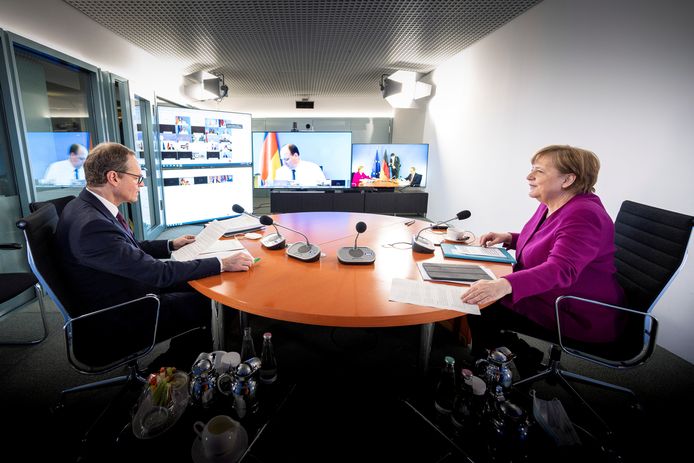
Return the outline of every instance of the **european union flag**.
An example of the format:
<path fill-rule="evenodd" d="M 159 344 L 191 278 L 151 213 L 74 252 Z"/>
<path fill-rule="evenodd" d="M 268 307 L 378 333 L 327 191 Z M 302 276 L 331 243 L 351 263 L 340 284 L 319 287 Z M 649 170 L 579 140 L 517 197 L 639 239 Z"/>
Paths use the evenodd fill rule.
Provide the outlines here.
<path fill-rule="evenodd" d="M 372 168 L 371 174 L 371 178 L 379 178 L 381 167 L 378 150 L 377 148 L 375 155 L 374 162 Z"/>

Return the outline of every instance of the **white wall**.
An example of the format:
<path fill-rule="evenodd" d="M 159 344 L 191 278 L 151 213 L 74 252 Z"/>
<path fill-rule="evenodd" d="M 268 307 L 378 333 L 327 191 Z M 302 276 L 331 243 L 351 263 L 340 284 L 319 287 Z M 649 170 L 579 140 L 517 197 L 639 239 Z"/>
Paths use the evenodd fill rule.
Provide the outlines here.
<path fill-rule="evenodd" d="M 685 1 L 611 0 L 546 0 L 438 68 L 431 76 L 437 92 L 428 104 L 423 140 L 431 144 L 432 155 L 429 168 L 429 216 L 434 219 L 447 219 L 460 209 L 471 209 L 473 216 L 464 224 L 476 233 L 492 230 L 519 230 L 538 205 L 528 197 L 525 176 L 529 169 L 529 159 L 536 150 L 548 144 L 570 144 L 595 151 L 603 163 L 596 190 L 614 220 L 622 200 L 629 199 L 694 215 L 694 129 L 694 3 Z M 661 322 L 660 345 L 694 363 L 694 337 L 689 333 L 694 324 L 694 258 L 688 264 L 654 311 Z"/>

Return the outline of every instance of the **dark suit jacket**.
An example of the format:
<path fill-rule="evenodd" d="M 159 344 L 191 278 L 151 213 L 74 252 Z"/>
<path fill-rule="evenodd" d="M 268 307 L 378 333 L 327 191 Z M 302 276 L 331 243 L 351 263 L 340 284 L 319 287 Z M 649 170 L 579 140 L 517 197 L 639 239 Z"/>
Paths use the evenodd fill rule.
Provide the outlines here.
<path fill-rule="evenodd" d="M 66 206 L 60 218 L 56 232 L 56 251 L 61 257 L 64 273 L 80 312 L 87 312 L 138 297 L 148 293 L 157 293 L 190 280 L 220 273 L 220 265 L 217 257 L 183 262 L 158 260 L 170 256 L 166 240 L 137 242 L 119 223 L 99 200 L 85 188 L 78 197 Z"/>
<path fill-rule="evenodd" d="M 414 177 L 410 174 L 404 179 L 410 181 L 410 186 L 417 187 L 415 186 L 420 186 L 422 179 L 422 175 L 415 172 Z"/>

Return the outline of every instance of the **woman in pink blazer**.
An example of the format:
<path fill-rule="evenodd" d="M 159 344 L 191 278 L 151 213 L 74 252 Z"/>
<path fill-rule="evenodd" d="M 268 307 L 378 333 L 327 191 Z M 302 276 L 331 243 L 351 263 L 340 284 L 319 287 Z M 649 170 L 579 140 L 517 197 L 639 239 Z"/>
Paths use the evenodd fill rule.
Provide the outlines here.
<path fill-rule="evenodd" d="M 516 250 L 516 263 L 513 273 L 493 281 L 477 281 L 462 297 L 463 302 L 474 304 L 487 304 L 498 300 L 499 302 L 482 310 L 482 316 L 470 321 L 473 337 L 478 339 L 476 347 L 496 347 L 493 333 L 519 324 L 525 327 L 522 331 L 531 334 L 534 329 L 548 333 L 556 333 L 554 309 L 555 298 L 562 295 L 572 295 L 618 305 L 622 303 L 624 294 L 616 279 L 614 235 L 614 225 L 598 197 L 593 193 L 600 166 L 597 156 L 590 151 L 569 146 L 552 145 L 538 151 L 531 160 L 532 167 L 527 179 L 530 189 L 529 196 L 538 200 L 540 204 L 534 214 L 519 233 L 505 232 L 489 232 L 480 237 L 481 245 L 489 246 L 501 243 L 507 248 Z M 618 312 L 584 304 L 570 307 L 566 316 L 562 316 L 562 334 L 582 342 L 603 343 L 615 340 L 622 330 L 624 321 Z"/>

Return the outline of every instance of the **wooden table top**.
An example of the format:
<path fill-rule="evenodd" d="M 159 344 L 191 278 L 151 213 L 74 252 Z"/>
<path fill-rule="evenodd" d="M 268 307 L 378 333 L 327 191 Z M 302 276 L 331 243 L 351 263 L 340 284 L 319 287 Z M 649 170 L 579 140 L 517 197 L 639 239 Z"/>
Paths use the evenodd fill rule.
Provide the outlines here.
<path fill-rule="evenodd" d="M 318 325 L 344 327 L 386 327 L 430 323 L 460 316 L 460 312 L 388 301 L 392 278 L 421 279 L 416 262 L 421 261 L 444 262 L 440 247 L 432 254 L 413 253 L 408 246 L 413 235 L 431 223 L 417 220 L 412 225 L 406 226 L 407 218 L 372 214 L 337 212 L 304 212 L 272 215 L 278 223 L 306 234 L 312 244 L 318 245 L 324 255 L 316 262 L 307 263 L 287 256 L 285 250 L 270 250 L 263 248 L 258 240 L 241 239 L 242 243 L 253 256 L 262 258 L 249 272 L 225 273 L 189 282 L 195 289 L 212 299 L 228 306 L 250 313 L 279 320 Z M 376 254 L 376 262 L 370 265 L 345 265 L 338 262 L 337 252 L 340 247 L 353 246 L 356 233 L 355 226 L 358 221 L 366 222 L 368 229 L 359 236 L 357 246 L 369 246 Z M 512 272 L 509 264 L 484 262 L 498 277 Z M 305 240 L 299 234 L 279 228 L 289 243 Z M 267 227 L 264 234 L 274 233 L 274 227 Z M 387 245 L 399 242 L 403 244 L 392 246 Z"/>

